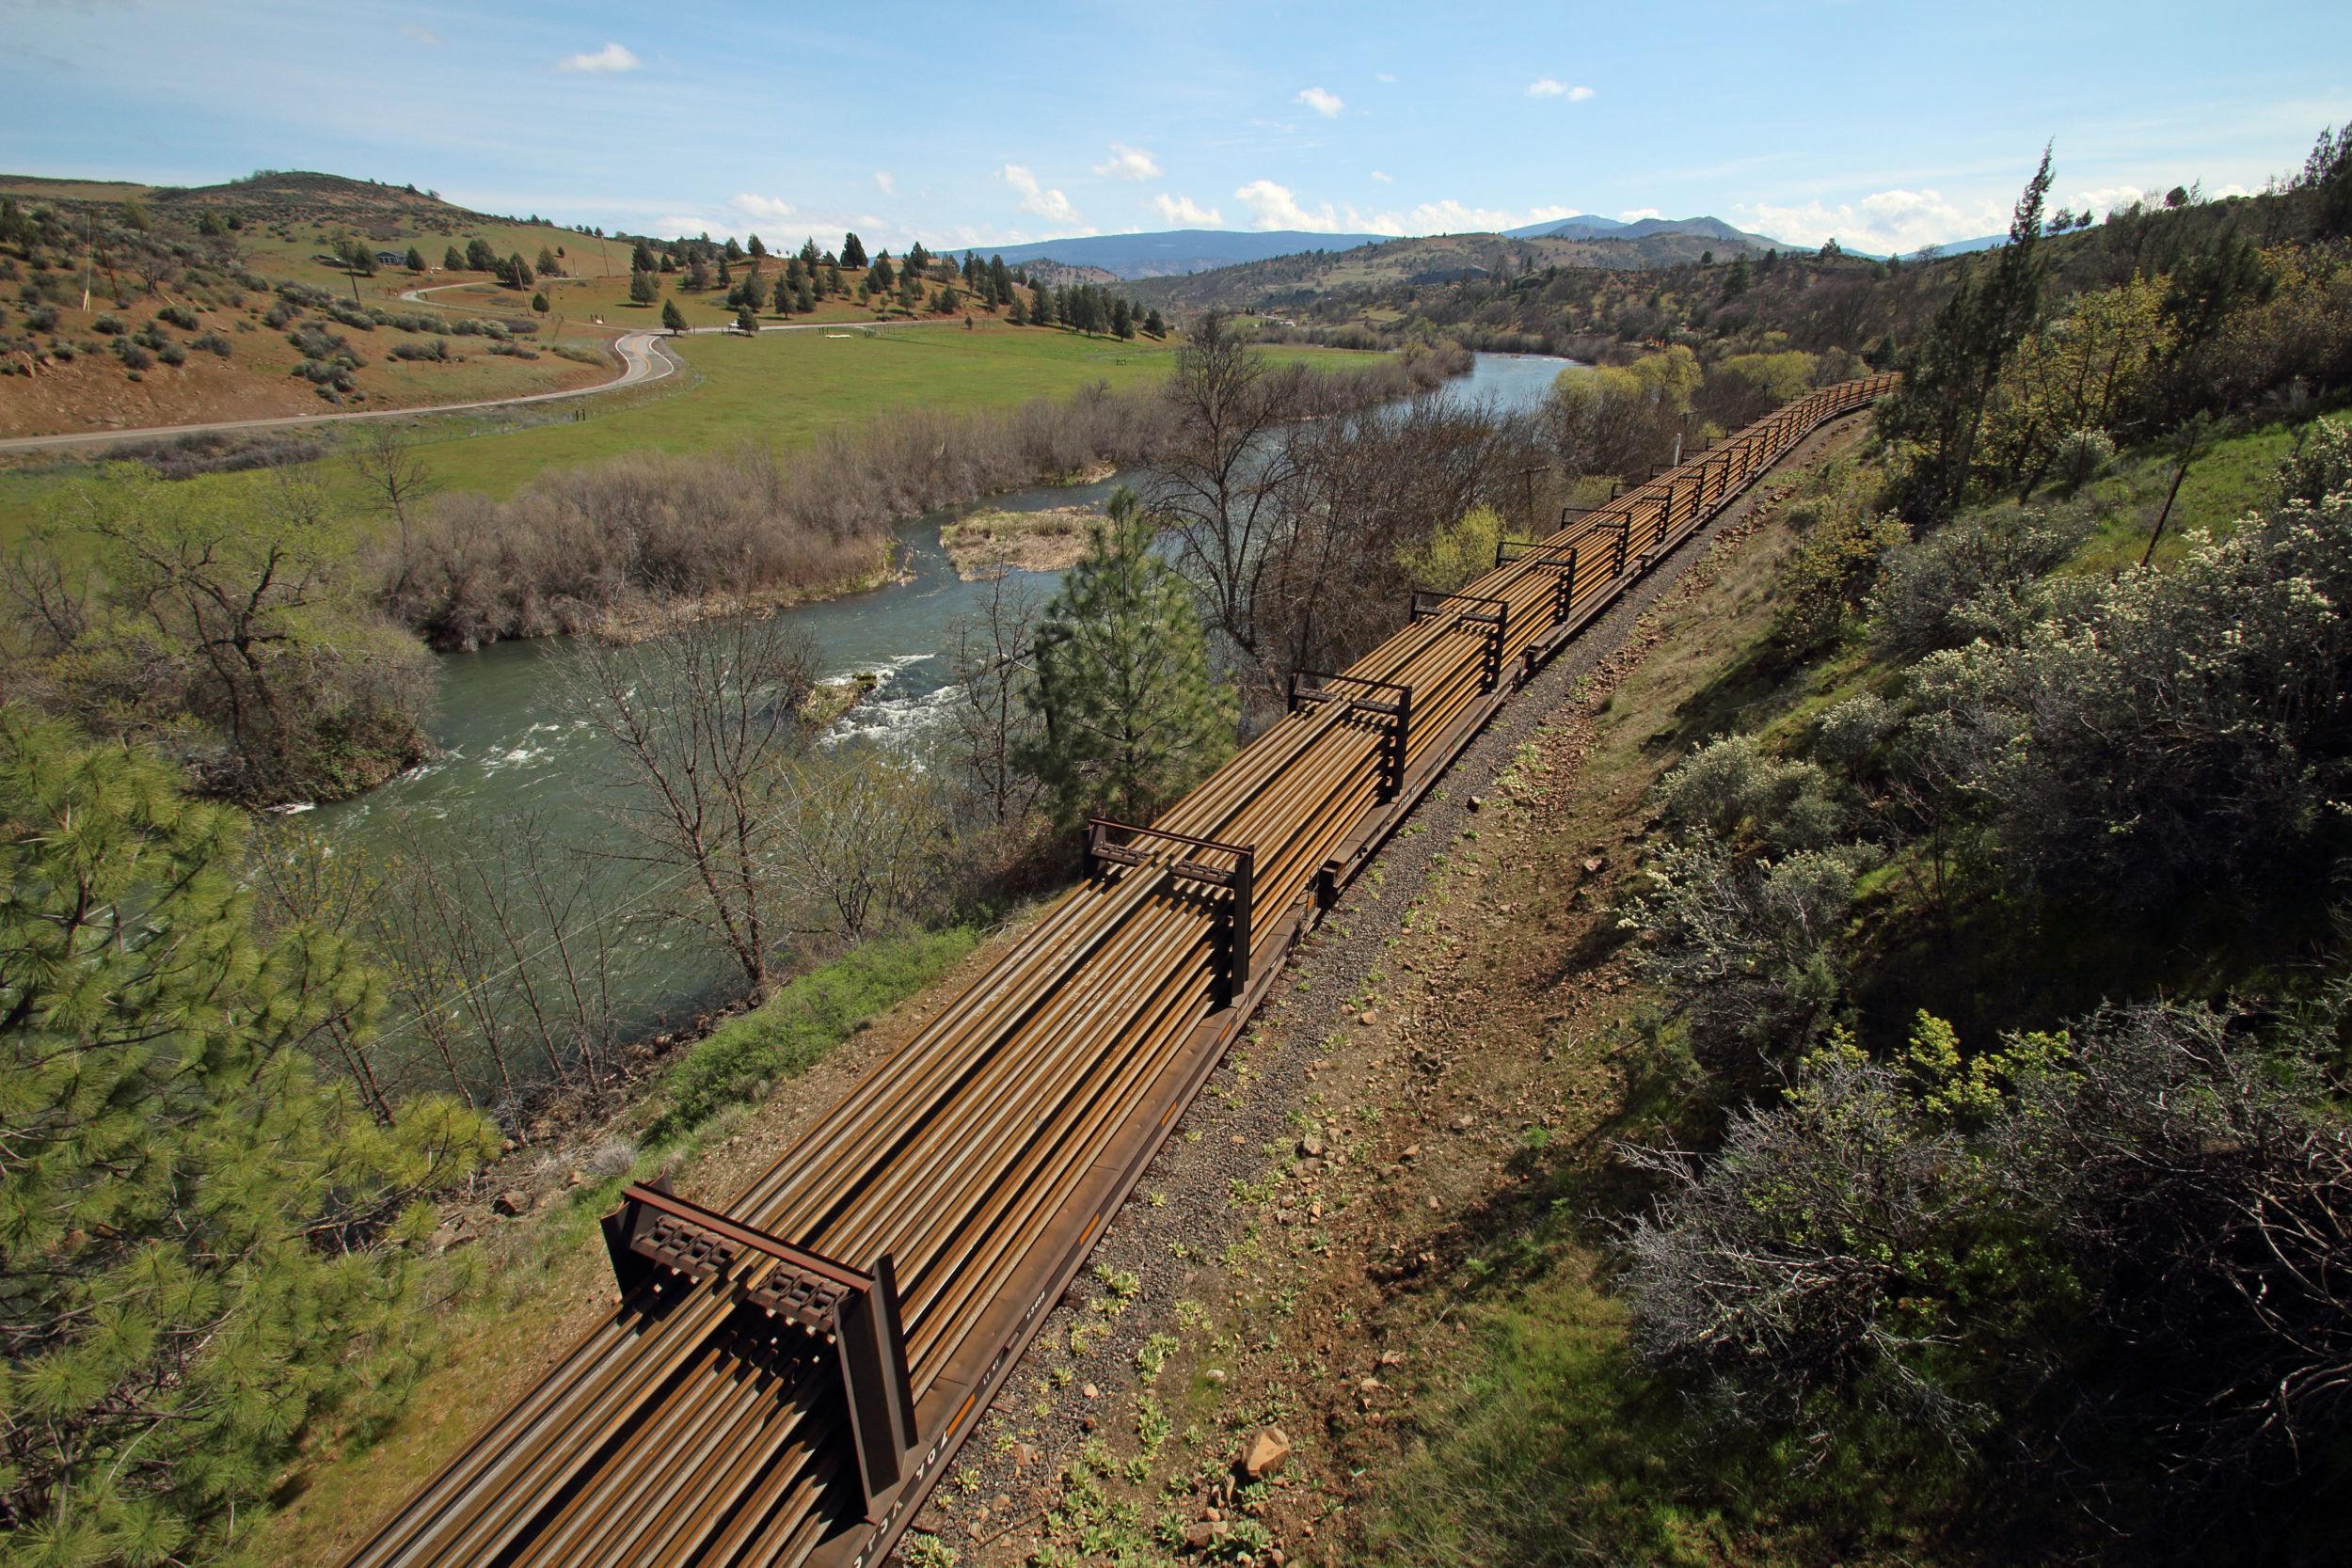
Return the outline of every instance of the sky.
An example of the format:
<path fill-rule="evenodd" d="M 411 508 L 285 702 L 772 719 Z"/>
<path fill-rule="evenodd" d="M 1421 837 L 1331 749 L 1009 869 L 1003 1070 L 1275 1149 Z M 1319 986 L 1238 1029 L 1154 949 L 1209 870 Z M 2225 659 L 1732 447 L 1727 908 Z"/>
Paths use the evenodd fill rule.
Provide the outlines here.
<path fill-rule="evenodd" d="M 2352 5 L 2269 3 L 1752 0 L 1740 5 L 1135 3 L 984 5 L 884 0 L 847 8 L 710 0 L 687 8 L 564 0 L 474 6 L 315 0 L 0 0 L 0 171 L 193 186 L 278 167 L 412 183 L 475 209 L 633 231 L 760 235 L 772 246 L 856 230 L 870 248 L 988 246 L 1079 234 L 1192 228 L 1424 233 L 1499 229 L 1575 214 L 1718 217 L 1787 242 L 1887 252 L 1996 232 L 2046 141 L 2056 148 L 2055 205 L 2099 210 L 2181 183 L 2228 195 L 2297 167 L 2321 126 L 2352 120 Z"/>

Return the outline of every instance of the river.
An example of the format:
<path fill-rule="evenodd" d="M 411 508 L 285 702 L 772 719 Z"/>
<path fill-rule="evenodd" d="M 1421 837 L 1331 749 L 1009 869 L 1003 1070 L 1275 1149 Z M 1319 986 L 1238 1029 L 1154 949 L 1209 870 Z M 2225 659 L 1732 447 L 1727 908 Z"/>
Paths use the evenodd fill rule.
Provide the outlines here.
<path fill-rule="evenodd" d="M 302 813 L 295 821 L 344 851 L 387 853 L 402 816 L 427 818 L 450 846 L 483 842 L 532 813 L 551 842 L 588 850 L 615 846 L 617 832 L 598 800 L 609 772 L 597 736 L 561 712 L 548 661 L 567 657 L 567 639 L 542 639 L 496 644 L 475 653 L 442 656 L 430 734 L 440 754 L 358 799 Z M 917 737 L 943 704 L 950 675 L 944 652 L 953 623 L 977 607 L 982 586 L 960 580 L 938 541 L 939 525 L 953 510 L 910 520 L 898 526 L 902 577 L 875 590 L 784 610 L 818 646 L 827 680 L 871 673 L 881 684 L 837 725 L 831 741 L 858 736 L 891 742 Z M 728 972 L 701 941 L 647 921 L 628 931 L 612 986 L 618 1023 L 625 1033 L 660 1026 L 666 1015 L 707 1006 Z M 1538 404 L 1566 361 L 1549 356 L 1482 354 L 1448 391 L 1520 411 Z M 1092 485 L 1031 489 L 990 498 L 983 504 L 1010 511 L 1101 503 L 1119 483 L 1140 483 L 1142 475 L 1121 472 Z M 623 911 L 636 904 L 645 867 L 614 861 L 594 872 L 597 903 Z M 1050 592 L 1058 574 L 1025 574 L 1041 592 Z"/>

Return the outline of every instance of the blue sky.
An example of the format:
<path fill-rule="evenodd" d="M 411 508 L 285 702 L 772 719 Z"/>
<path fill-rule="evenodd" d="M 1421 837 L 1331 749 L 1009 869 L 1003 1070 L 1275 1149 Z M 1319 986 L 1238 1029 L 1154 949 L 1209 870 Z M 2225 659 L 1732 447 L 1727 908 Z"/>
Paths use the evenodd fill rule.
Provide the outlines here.
<path fill-rule="evenodd" d="M 2212 194 L 2249 188 L 2297 165 L 2321 125 L 2352 119 L 2352 4 L 1840 3 L 1795 0 L 1661 8 L 1634 5 L 955 4 L 522 4 L 474 6 L 283 0 L 0 0 L 0 169 L 202 184 L 265 167 L 318 169 L 426 187 L 473 207 L 636 230 L 759 233 L 772 245 L 856 228 L 870 245 L 1006 244 L 1074 233 L 1196 227 L 1428 232 L 1502 227 L 1566 214 L 1714 215 L 1797 243 L 1904 249 L 1997 230 L 2044 139 L 2056 139 L 2058 202 L 2096 207 L 2197 180 Z"/>

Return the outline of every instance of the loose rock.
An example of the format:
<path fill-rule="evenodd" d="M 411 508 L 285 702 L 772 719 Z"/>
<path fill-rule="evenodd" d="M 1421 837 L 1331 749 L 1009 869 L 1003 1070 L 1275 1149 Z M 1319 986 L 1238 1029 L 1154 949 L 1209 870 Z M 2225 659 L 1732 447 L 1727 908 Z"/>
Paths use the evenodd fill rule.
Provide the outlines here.
<path fill-rule="evenodd" d="M 1291 1453 L 1291 1441 L 1279 1428 L 1269 1426 L 1261 1430 L 1247 1448 L 1241 1459 L 1241 1468 L 1253 1481 L 1279 1472 Z"/>

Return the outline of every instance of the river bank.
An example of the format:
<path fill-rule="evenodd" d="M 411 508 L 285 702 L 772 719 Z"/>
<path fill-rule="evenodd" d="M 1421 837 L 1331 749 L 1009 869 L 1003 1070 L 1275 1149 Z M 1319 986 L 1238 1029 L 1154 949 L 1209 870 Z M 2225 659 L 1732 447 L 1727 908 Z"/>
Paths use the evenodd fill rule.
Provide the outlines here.
<path fill-rule="evenodd" d="M 437 755 L 364 796 L 303 813 L 286 827 L 319 840 L 344 863 L 383 865 L 392 898 L 428 861 L 459 867 L 518 840 L 565 847 L 579 881 L 565 890 L 597 957 L 597 1026 L 618 1041 L 680 1034 L 733 1000 L 731 972 L 648 892 L 658 882 L 617 809 L 628 790 L 611 747 L 565 707 L 560 694 L 577 645 L 562 636 L 503 641 L 437 658 L 437 695 L 426 728 Z M 956 623 L 982 611 L 994 585 L 966 580 L 940 538 L 943 530 L 983 509 L 994 515 L 1101 509 L 1119 484 L 1145 485 L 1144 471 L 1096 467 L 1078 484 L 1033 485 L 905 518 L 889 530 L 890 570 L 869 585 L 833 597 L 802 599 L 775 610 L 819 650 L 818 680 L 857 689 L 857 700 L 825 725 L 821 743 L 829 748 L 872 746 L 917 755 L 932 742 L 955 697 L 950 650 Z M 1546 393 L 1564 362 L 1520 356 L 1480 356 L 1453 389 L 1514 409 L 1531 406 Z M 485 1008 L 516 1006 L 531 975 L 515 970 L 546 943 L 535 938 L 519 942 L 484 973 Z M 392 1066 L 439 1083 L 451 1068 L 413 1027 L 391 1040 Z M 1041 599 L 1058 585 L 1059 571 L 1013 569 L 1006 587 Z"/>

